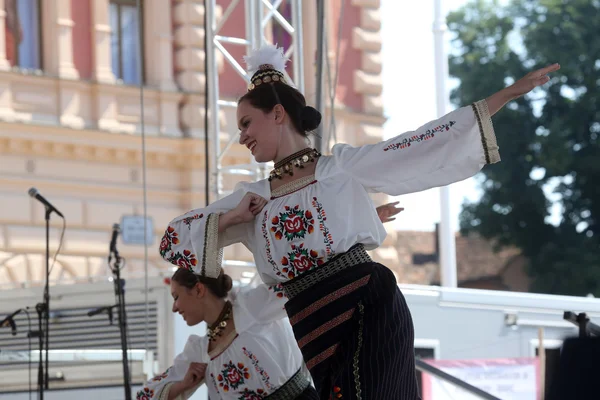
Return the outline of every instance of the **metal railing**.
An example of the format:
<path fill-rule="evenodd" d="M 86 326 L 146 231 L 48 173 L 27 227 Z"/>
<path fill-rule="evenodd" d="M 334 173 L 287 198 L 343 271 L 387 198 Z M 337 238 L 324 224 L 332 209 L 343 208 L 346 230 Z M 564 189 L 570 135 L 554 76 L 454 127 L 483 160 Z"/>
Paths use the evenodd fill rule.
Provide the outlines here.
<path fill-rule="evenodd" d="M 464 390 L 482 399 L 491 400 L 502 400 L 468 383 L 449 374 L 433 366 L 422 360 L 418 359 L 417 358 L 416 362 L 416 369 L 422 372 L 427 373 L 431 375 L 455 385 Z"/>

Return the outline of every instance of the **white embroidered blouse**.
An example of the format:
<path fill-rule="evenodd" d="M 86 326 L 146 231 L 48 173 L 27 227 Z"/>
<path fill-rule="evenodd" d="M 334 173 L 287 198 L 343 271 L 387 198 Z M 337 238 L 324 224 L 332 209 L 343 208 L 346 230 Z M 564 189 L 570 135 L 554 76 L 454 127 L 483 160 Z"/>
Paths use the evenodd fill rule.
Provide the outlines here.
<path fill-rule="evenodd" d="M 337 254 L 345 252 L 355 244 L 362 243 L 367 250 L 376 248 L 384 241 L 386 233 L 368 193 L 381 192 L 391 195 L 401 195 L 446 185 L 471 177 L 485 165 L 501 161 L 487 104 L 484 100 L 458 109 L 417 129 L 376 144 L 358 147 L 342 144 L 334 145 L 331 156 L 323 156 L 318 159 L 314 176 L 297 180 L 272 192 L 268 180 L 239 184 L 234 193 L 202 209 L 196 209 L 176 218 L 169 224 L 160 246 L 160 252 L 164 259 L 176 265 L 189 267 L 200 273 L 207 268 L 214 271 L 221 261 L 221 248 L 240 241 L 252 252 L 261 278 L 267 285 L 284 282 L 320 266 Z M 247 192 L 253 192 L 269 200 L 267 204 L 253 222 L 237 225 L 218 234 L 218 216 L 236 207 Z"/>
<path fill-rule="evenodd" d="M 167 399 L 170 386 L 184 378 L 191 362 L 207 363 L 204 383 L 207 387 L 210 399 L 215 400 L 222 399 L 249 400 L 260 399 L 272 393 L 290 379 L 299 369 L 304 368 L 301 353 L 296 345 L 291 326 L 283 308 L 286 300 L 279 285 L 269 287 L 262 284 L 255 288 L 243 290 L 233 299 L 233 315 L 235 330 L 225 341 L 224 345 L 208 353 L 208 338 L 195 335 L 190 336 L 182 353 L 175 358 L 173 365 L 162 374 L 151 379 L 137 395 L 136 400 Z M 197 388 L 179 396 L 177 400 L 190 398 Z M 305 375 L 309 380 L 308 371 L 303 369 Z"/>

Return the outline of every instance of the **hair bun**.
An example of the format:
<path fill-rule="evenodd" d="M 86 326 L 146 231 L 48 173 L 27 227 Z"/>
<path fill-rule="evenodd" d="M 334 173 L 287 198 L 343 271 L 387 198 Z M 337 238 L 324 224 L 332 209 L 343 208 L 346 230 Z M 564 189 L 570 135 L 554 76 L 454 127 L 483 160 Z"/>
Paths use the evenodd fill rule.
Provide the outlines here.
<path fill-rule="evenodd" d="M 217 285 L 219 293 L 219 297 L 225 297 L 230 290 L 232 289 L 233 285 L 232 278 L 228 275 L 222 272 L 221 273 L 217 279 Z"/>
<path fill-rule="evenodd" d="M 310 106 L 305 106 L 301 111 L 301 118 L 302 128 L 305 132 L 309 132 L 317 129 L 321 122 L 322 117 L 320 112 L 314 108 Z"/>

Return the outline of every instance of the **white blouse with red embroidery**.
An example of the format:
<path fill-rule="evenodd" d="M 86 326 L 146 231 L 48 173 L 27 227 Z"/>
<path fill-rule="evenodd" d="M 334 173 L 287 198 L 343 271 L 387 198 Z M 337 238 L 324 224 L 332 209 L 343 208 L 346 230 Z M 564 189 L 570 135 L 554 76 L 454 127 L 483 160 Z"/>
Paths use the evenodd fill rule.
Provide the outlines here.
<path fill-rule="evenodd" d="M 486 165 L 501 161 L 487 104 L 484 100 L 458 109 L 417 129 L 376 144 L 357 147 L 342 144 L 334 145 L 331 156 L 323 156 L 318 159 L 314 176 L 300 179 L 272 192 L 268 180 L 239 184 L 234 193 L 204 208 L 194 210 L 174 219 L 168 226 L 160 246 L 160 252 L 164 259 L 178 266 L 187 267 L 201 274 L 210 274 L 220 270 L 222 247 L 241 241 L 253 254 L 259 274 L 265 283 L 273 284 L 287 281 L 320 266 L 337 254 L 345 252 L 355 244 L 362 243 L 368 251 L 377 247 L 385 240 L 386 232 L 368 192 L 380 192 L 392 195 L 406 194 L 446 185 L 471 177 Z M 218 234 L 218 216 L 236 207 L 247 192 L 253 192 L 269 200 L 267 204 L 253 222 L 237 225 Z"/>
<path fill-rule="evenodd" d="M 262 284 L 255 288 L 243 290 L 232 300 L 235 331 L 225 340 L 226 344 L 208 353 L 208 338 L 195 335 L 190 336 L 182 353 L 175 358 L 174 364 L 163 373 L 151 379 L 137 395 L 136 400 L 167 399 L 171 385 L 183 379 L 191 362 L 208 363 L 204 380 L 211 400 L 224 399 L 260 399 L 272 393 L 290 379 L 302 367 L 306 378 L 310 379 L 308 372 L 303 366 L 302 356 L 295 342 L 291 326 L 284 310 L 285 298 L 279 285 L 269 287 Z M 201 385 L 178 397 L 178 399 L 188 399 Z"/>

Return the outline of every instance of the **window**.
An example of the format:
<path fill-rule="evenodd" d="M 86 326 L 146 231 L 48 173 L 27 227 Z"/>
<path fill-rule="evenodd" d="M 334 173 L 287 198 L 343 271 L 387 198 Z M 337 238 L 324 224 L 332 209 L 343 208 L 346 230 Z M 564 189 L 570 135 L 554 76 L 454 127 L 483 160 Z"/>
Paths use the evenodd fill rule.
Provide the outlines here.
<path fill-rule="evenodd" d="M 42 69 L 41 46 L 41 12 L 39 0 L 4 0 L 6 17 L 5 22 L 5 34 L 6 56 L 11 66 L 19 67 L 25 69 Z"/>
<path fill-rule="evenodd" d="M 112 70 L 116 77 L 125 83 L 135 85 L 140 83 L 138 69 L 140 66 L 139 53 L 139 36 L 143 27 L 143 23 L 139 23 L 138 12 L 135 0 L 111 0 L 110 5 L 111 46 L 112 66 Z M 142 49 L 142 58 L 143 56 L 143 47 Z"/>

